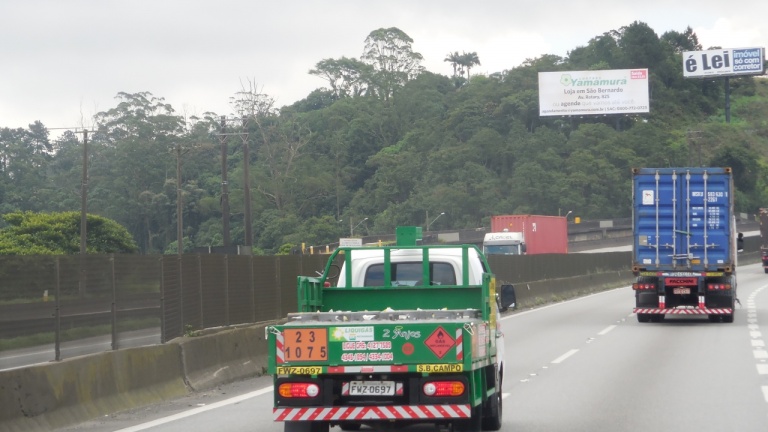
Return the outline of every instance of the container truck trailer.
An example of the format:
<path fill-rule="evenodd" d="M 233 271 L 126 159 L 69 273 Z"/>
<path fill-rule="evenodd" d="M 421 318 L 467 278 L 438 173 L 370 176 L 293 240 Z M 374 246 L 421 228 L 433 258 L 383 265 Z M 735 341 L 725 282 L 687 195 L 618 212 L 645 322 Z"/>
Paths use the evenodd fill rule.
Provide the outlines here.
<path fill-rule="evenodd" d="M 555 253 L 560 254 L 568 252 L 568 239 L 567 218 L 558 216 L 528 215 L 493 215 L 491 219 L 491 232 L 484 235 L 483 252 L 487 255 L 501 254 L 506 255 L 526 255 Z"/>
<path fill-rule="evenodd" d="M 705 315 L 712 321 L 733 322 L 737 288 L 736 270 L 737 258 L 733 194 L 733 176 L 730 168 L 702 167 L 685 168 L 637 168 L 632 170 L 633 186 L 633 245 L 632 270 L 637 279 L 633 284 L 636 301 L 635 313 L 639 322 L 660 321 L 667 315 Z"/>

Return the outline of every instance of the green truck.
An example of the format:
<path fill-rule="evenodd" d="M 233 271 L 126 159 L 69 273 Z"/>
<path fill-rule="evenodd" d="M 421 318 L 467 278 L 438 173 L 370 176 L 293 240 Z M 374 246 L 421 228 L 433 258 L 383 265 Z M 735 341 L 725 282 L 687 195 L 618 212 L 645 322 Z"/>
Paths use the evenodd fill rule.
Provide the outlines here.
<path fill-rule="evenodd" d="M 504 342 L 499 326 L 495 279 L 482 252 L 474 245 L 419 245 L 421 227 L 398 227 L 396 246 L 342 247 L 332 253 L 322 275 L 318 277 L 298 277 L 298 313 L 289 314 L 285 323 L 266 327 L 269 357 L 268 372 L 274 376 L 274 421 L 284 422 L 284 431 L 327 431 L 336 424 L 343 430 L 358 430 L 362 425 L 396 427 L 417 423 L 431 423 L 458 431 L 500 430 L 502 421 L 502 384 L 504 369 Z"/>

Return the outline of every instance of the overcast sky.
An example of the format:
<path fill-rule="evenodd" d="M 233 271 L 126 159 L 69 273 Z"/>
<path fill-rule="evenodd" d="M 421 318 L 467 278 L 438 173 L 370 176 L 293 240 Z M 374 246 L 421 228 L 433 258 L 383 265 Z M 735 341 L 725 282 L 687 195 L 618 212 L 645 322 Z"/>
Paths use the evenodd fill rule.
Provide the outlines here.
<path fill-rule="evenodd" d="M 528 1 L 386 0 L 265 1 L 261 0 L 0 0 L 0 127 L 23 128 L 38 119 L 50 128 L 90 125 L 93 114 L 115 107 L 117 92 L 149 92 L 171 104 L 179 114 L 196 115 L 209 111 L 224 115 L 232 112 L 228 99 L 250 81 L 276 100 L 279 107 L 305 98 L 313 90 L 326 85 L 324 81 L 307 73 L 317 62 L 325 58 L 360 57 L 368 33 L 379 28 L 397 27 L 414 39 L 413 50 L 424 55 L 423 65 L 431 72 L 450 75 L 453 67 L 442 60 L 451 51 L 477 52 L 481 63 L 472 73 L 493 73 L 519 66 L 524 60 L 547 54 L 566 56 L 569 50 L 586 45 L 592 37 L 639 21 L 647 23 L 659 36 L 670 29 L 680 32 L 692 26 L 704 48 L 768 47 L 768 0 L 595 1 L 571 0 Z"/>

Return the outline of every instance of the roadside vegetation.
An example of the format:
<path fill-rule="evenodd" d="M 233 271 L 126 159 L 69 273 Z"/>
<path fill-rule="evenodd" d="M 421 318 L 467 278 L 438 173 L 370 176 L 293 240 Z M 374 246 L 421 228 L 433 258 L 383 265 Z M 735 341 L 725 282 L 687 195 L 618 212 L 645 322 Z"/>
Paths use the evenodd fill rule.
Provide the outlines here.
<path fill-rule="evenodd" d="M 763 77 L 731 78 L 731 123 L 726 123 L 723 79 L 683 79 L 681 52 L 703 49 L 691 28 L 657 32 L 641 21 L 616 29 L 595 29 L 596 36 L 563 57 L 546 54 L 489 74 L 476 73 L 483 53 L 447 52 L 444 71 L 426 71 L 414 42 L 403 29 L 375 29 L 361 45 L 360 58 L 327 58 L 305 68 L 318 79 L 318 88 L 294 104 L 277 108 L 275 99 L 250 81 L 232 96 L 232 112 L 186 117 L 156 94 L 118 92 L 115 105 L 94 116 L 88 144 L 88 213 L 117 222 L 128 234 L 117 250 L 147 254 L 174 253 L 181 219 L 184 249 L 223 245 L 223 201 L 228 199 L 232 244 L 246 244 L 245 162 L 248 166 L 253 245 L 256 254 L 290 253 L 295 247 L 336 243 L 340 237 L 390 233 L 399 225 L 428 225 L 437 214 L 445 213 L 430 226 L 435 230 L 487 227 L 490 215 L 512 213 L 562 215 L 568 211 L 585 220 L 629 217 L 631 213 L 631 167 L 730 166 L 735 170 L 737 211 L 752 214 L 768 202 L 768 80 Z M 82 135 L 69 131 L 53 140 L 42 119 L 26 128 L 0 128 L 0 215 L 16 215 L 0 224 L 0 254 L 36 253 L 53 239 L 41 237 L 43 231 L 26 233 L 22 242 L 7 246 L 7 230 L 18 230 L 18 220 L 38 213 L 79 212 L 83 153 Z M 651 107 L 648 115 L 561 117 L 539 117 L 537 72 L 647 68 L 650 76 Z M 222 162 L 227 167 L 228 195 L 222 193 Z M 78 251 L 76 242 L 53 252 L 71 254 Z M 224 132 L 242 134 L 223 139 L 221 115 L 228 115 Z M 244 141 L 250 150 L 247 162 Z"/>

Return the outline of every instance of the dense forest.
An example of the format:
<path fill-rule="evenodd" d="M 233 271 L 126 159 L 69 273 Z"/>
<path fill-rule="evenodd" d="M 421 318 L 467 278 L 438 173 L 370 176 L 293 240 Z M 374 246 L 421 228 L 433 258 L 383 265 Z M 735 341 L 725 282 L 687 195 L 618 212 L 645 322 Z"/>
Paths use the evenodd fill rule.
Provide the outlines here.
<path fill-rule="evenodd" d="M 224 244 L 224 224 L 228 224 L 232 244 L 252 244 L 256 253 L 280 253 L 298 244 L 323 245 L 351 235 L 392 233 L 397 225 L 430 225 L 432 230 L 460 229 L 487 226 L 490 214 L 564 214 L 569 211 L 585 220 L 631 216 L 631 167 L 730 166 L 735 170 L 737 211 L 751 213 L 768 204 L 768 81 L 763 77 L 731 78 L 731 122 L 726 123 L 724 79 L 683 79 L 681 52 L 717 48 L 701 46 L 691 28 L 658 34 L 645 23 L 637 22 L 597 36 L 563 57 L 547 54 L 491 75 L 469 73 L 483 60 L 475 53 L 446 53 L 446 75 L 425 70 L 408 34 L 396 28 L 374 30 L 363 43 L 361 58 L 321 59 L 307 70 L 327 83 L 291 106 L 275 107 L 275 100 L 250 82 L 232 97 L 232 113 L 207 113 L 199 117 L 184 118 L 159 95 L 118 93 L 116 106 L 97 114 L 87 135 L 87 212 L 119 222 L 132 235 L 141 253 L 176 253 L 178 222 L 181 218 L 184 250 Z M 80 210 L 84 146 L 84 131 L 68 131 L 54 140 L 41 120 L 24 129 L 0 128 L 0 215 L 15 212 L 67 212 Z M 537 84 L 538 72 L 643 68 L 649 69 L 651 113 L 643 115 L 564 117 L 539 117 Z"/>

